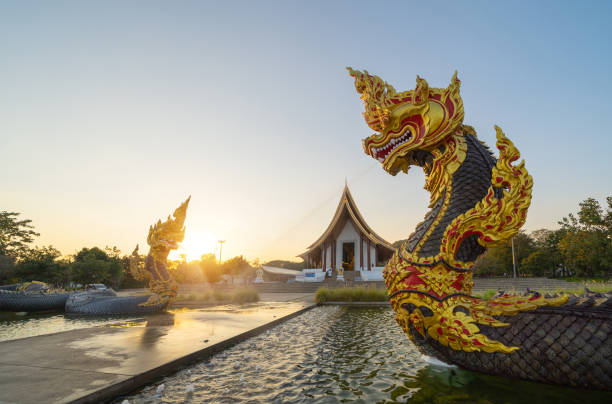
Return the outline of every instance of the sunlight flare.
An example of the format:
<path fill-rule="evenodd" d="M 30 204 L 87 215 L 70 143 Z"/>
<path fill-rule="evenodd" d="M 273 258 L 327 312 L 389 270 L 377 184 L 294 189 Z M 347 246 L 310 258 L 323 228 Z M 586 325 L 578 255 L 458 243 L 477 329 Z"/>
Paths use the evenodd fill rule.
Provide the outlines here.
<path fill-rule="evenodd" d="M 181 244 L 177 250 L 171 252 L 168 259 L 175 260 L 180 260 L 184 259 L 187 261 L 199 260 L 203 254 L 216 253 L 217 244 L 216 239 L 206 232 L 194 230 L 186 232 L 184 241 Z"/>

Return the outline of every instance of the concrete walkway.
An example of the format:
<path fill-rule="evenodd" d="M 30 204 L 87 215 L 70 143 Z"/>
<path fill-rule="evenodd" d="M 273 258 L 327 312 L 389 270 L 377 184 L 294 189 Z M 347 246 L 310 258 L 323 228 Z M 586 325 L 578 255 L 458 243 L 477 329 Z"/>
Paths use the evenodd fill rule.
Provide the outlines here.
<path fill-rule="evenodd" d="M 134 323 L 119 323 L 114 326 L 90 328 L 1 342 L 0 347 L 0 403 L 98 403 L 124 394 L 195 361 L 203 359 L 219 351 L 313 307 L 313 303 L 285 294 L 285 303 L 261 303 L 245 306 L 220 306 L 196 310 L 174 310 L 165 314 L 150 316 L 143 321 Z M 299 301 L 287 301 L 294 297 Z"/>

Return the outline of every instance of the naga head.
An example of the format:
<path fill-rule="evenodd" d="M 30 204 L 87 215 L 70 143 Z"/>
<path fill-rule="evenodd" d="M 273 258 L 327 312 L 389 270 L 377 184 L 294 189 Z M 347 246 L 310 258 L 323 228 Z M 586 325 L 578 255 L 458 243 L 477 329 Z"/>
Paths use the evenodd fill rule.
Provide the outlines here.
<path fill-rule="evenodd" d="M 179 243 L 183 241 L 185 229 L 184 224 L 187 208 L 190 200 L 189 196 L 186 201 L 181 204 L 173 213 L 174 219 L 169 215 L 168 218 L 165 222 L 158 221 L 154 226 L 150 226 L 147 242 L 151 248 L 151 252 L 155 252 L 161 257 L 166 258 L 170 250 L 178 248 Z"/>
<path fill-rule="evenodd" d="M 462 123 L 464 115 L 462 100 L 459 93 L 460 82 L 455 71 L 448 88 L 430 88 L 425 80 L 417 76 L 415 89 L 399 93 L 390 85 L 377 76 L 370 75 L 367 71 L 358 71 L 348 68 L 350 75 L 355 78 L 355 86 L 365 105 L 364 117 L 368 126 L 378 132 L 363 140 L 364 152 L 382 163 L 384 170 L 395 176 L 400 170 L 406 173 L 411 165 L 426 167 L 431 161 L 431 151 L 435 148 L 448 136 L 455 132 Z"/>

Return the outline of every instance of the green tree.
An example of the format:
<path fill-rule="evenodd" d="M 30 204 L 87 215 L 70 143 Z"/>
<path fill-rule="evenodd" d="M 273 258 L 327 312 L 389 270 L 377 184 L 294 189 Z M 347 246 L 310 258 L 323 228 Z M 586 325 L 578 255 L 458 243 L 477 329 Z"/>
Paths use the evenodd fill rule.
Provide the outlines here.
<path fill-rule="evenodd" d="M 24 253 L 15 267 L 15 277 L 18 282 L 26 282 L 34 280 L 40 281 L 56 285 L 66 285 L 70 282 L 71 276 L 70 265 L 65 261 L 59 259 L 61 255 L 60 251 L 51 246 L 31 249 Z"/>
<path fill-rule="evenodd" d="M 612 196 L 608 196 L 606 199 L 607 203 L 607 210 L 605 215 L 603 219 L 604 226 L 607 232 L 608 238 L 612 245 Z"/>
<path fill-rule="evenodd" d="M 116 287 L 121 283 L 122 267 L 121 259 L 116 257 L 111 257 L 104 251 L 96 247 L 92 248 L 84 248 L 74 256 L 74 261 L 71 266 L 72 270 L 73 280 L 79 283 L 85 284 L 92 283 L 104 283 L 111 286 Z"/>
<path fill-rule="evenodd" d="M 223 274 L 228 274 L 234 276 L 239 275 L 252 268 L 246 259 L 242 256 L 237 256 L 230 259 L 221 264 L 221 270 Z"/>
<path fill-rule="evenodd" d="M 510 239 L 503 242 L 501 245 L 489 248 L 483 257 L 480 258 L 475 266 L 475 274 L 483 276 L 511 276 L 513 272 L 512 247 L 512 240 Z M 523 273 L 521 269 L 521 262 L 531 254 L 534 250 L 534 240 L 528 235 L 521 231 L 514 236 L 514 245 L 517 270 L 519 274 Z"/>
<path fill-rule="evenodd" d="M 476 276 L 482 276 L 486 277 L 491 276 L 502 276 L 506 270 L 503 263 L 504 259 L 500 258 L 500 253 L 504 251 L 504 248 L 494 247 L 487 250 L 481 257 L 476 260 L 473 271 Z"/>
<path fill-rule="evenodd" d="M 14 269 L 15 258 L 8 256 L 0 255 L 0 284 L 7 283 L 15 283 L 16 281 L 14 274 Z"/>
<path fill-rule="evenodd" d="M 570 232 L 559 242 L 559 247 L 565 263 L 576 275 L 590 277 L 603 272 L 609 271 L 610 265 L 610 245 L 607 239 L 598 232 L 592 232 L 581 230 Z"/>
<path fill-rule="evenodd" d="M 40 234 L 33 230 L 30 219 L 18 220 L 20 213 L 3 211 L 0 214 L 0 255 L 18 258 L 27 251 L 28 245 Z"/>
<path fill-rule="evenodd" d="M 560 242 L 567 233 L 564 229 L 554 230 L 540 229 L 531 233 L 534 245 L 534 251 L 521 262 L 521 267 L 523 272 L 531 274 L 535 276 L 544 276 L 549 275 L 554 277 L 558 269 L 563 266 L 563 258 L 558 247 Z"/>
<path fill-rule="evenodd" d="M 172 275 L 178 283 L 200 283 L 204 281 L 204 276 L 202 270 L 200 266 L 200 262 L 196 260 L 191 262 L 181 261 L 178 264 L 172 271 Z"/>
<path fill-rule="evenodd" d="M 578 276 L 592 276 L 602 273 L 610 272 L 612 265 L 612 196 L 605 199 L 608 205 L 605 214 L 598 201 L 593 198 L 588 198 L 579 204 L 579 209 L 577 217 L 570 213 L 559 222 L 565 234 L 563 238 L 559 243 L 559 250 L 566 266 Z"/>
<path fill-rule="evenodd" d="M 205 279 L 207 282 L 212 283 L 218 282 L 221 278 L 221 271 L 220 267 L 217 262 L 215 254 L 205 254 L 201 256 L 200 266 Z"/>
<path fill-rule="evenodd" d="M 147 282 L 144 280 L 136 280 L 132 275 L 130 269 L 130 255 L 125 255 L 120 258 L 121 265 L 122 269 L 121 282 L 119 286 L 120 289 L 137 288 L 142 288 L 147 286 Z M 144 262 L 145 258 L 145 255 L 140 255 L 141 262 Z"/>

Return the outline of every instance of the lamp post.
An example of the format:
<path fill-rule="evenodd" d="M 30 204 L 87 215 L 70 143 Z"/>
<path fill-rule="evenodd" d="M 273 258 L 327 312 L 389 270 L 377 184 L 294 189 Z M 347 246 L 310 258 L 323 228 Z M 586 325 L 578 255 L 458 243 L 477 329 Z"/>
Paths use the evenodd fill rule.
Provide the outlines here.
<path fill-rule="evenodd" d="M 219 264 L 221 264 L 222 260 L 222 247 L 223 243 L 227 240 L 218 240 L 218 241 L 220 245 L 219 260 Z"/>
<path fill-rule="evenodd" d="M 516 261 L 515 256 L 514 241 L 514 237 L 512 237 L 511 242 L 512 250 L 512 254 L 513 272 L 513 278 L 517 278 L 518 276 L 517 277 Z"/>

